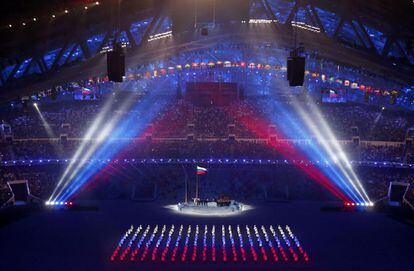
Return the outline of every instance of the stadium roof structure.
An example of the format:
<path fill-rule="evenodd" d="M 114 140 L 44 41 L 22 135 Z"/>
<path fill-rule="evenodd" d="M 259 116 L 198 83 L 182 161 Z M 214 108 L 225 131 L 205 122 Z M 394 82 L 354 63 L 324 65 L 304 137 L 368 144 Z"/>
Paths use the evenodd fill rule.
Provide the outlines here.
<path fill-rule="evenodd" d="M 162 40 L 155 46 L 151 38 L 172 30 L 172 21 L 170 12 L 165 8 L 169 2 L 178 0 L 130 0 L 116 1 L 108 0 L 94 1 L 20 0 L 4 2 L 0 31 L 2 42 L 0 46 L 0 98 L 10 99 L 68 80 L 72 80 L 80 76 L 84 77 L 102 74 L 106 71 L 103 51 L 116 42 L 123 42 L 129 47 L 127 64 L 134 63 L 176 53 L 180 50 L 193 50 L 219 42 L 220 38 L 234 38 L 243 40 L 253 34 L 247 23 L 236 32 L 224 26 L 214 31 L 200 43 L 200 35 L 181 36 L 173 37 L 169 43 Z M 250 0 L 249 22 L 266 22 L 266 26 L 253 29 L 255 40 L 272 41 L 276 39 L 283 47 L 290 47 L 294 31 L 307 49 L 319 52 L 329 59 L 369 70 L 376 74 L 389 76 L 408 85 L 414 85 L 414 13 L 414 2 L 406 0 L 336 0 Z"/>

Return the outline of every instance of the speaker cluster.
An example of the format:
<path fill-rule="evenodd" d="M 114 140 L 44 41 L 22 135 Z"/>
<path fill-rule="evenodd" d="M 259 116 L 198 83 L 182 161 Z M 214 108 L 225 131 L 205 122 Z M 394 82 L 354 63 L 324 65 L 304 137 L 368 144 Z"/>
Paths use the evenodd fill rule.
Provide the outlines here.
<path fill-rule="evenodd" d="M 109 81 L 118 82 L 123 82 L 123 79 L 125 75 L 125 54 L 121 44 L 115 44 L 114 48 L 113 50 L 108 52 L 107 55 L 107 67 L 108 77 Z"/>
<path fill-rule="evenodd" d="M 305 57 L 301 56 L 300 53 L 304 49 L 300 47 L 292 51 L 287 59 L 287 79 L 289 82 L 289 86 L 303 86 L 304 81 L 305 69 Z"/>

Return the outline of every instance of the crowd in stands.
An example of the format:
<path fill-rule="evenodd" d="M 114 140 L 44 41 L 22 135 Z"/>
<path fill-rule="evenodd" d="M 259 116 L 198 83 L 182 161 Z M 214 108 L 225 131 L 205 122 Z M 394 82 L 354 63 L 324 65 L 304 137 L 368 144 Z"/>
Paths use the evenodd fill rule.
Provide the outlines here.
<path fill-rule="evenodd" d="M 284 159 L 270 137 L 275 134 L 276 140 L 285 139 L 294 140 L 288 144 L 301 144 L 298 148 L 306 150 L 307 146 L 293 141 L 312 140 L 312 135 L 285 132 L 292 128 L 292 123 L 301 123 L 299 116 L 289 101 L 276 101 L 269 97 L 248 96 L 244 99 L 238 100 L 224 106 L 201 106 L 184 99 L 163 98 L 159 100 L 164 109 L 154 117 L 146 131 L 152 138 L 146 138 L 130 144 L 123 154 L 125 158 L 237 158 Z M 31 107 L 27 110 L 15 109 L 5 110 L 1 117 L 2 122 L 10 124 L 13 141 L 0 143 L 0 161 L 38 159 L 70 158 L 81 142 L 87 128 L 91 126 L 96 116 L 102 109 L 105 99 L 90 101 L 58 101 L 41 104 L 41 115 L 52 129 L 48 130 L 38 111 Z M 404 141 L 410 128 L 414 127 L 414 116 L 412 112 L 391 110 L 356 104 L 319 104 L 318 108 L 338 139 L 347 142 L 341 144 L 352 161 L 380 161 L 410 163 L 414 163 L 414 151 Z M 35 173 L 32 169 L 19 170 L 2 172 L 0 187 L 1 193 L 0 203 L 5 201 L 11 194 L 5 182 L 15 179 L 28 179 L 33 193 L 40 196 L 46 195 L 56 180 L 59 172 L 48 172 L 42 169 Z M 393 171 L 383 173 L 373 170 L 361 171 L 361 177 L 369 188 L 369 192 L 377 198 L 383 196 L 388 186 L 389 181 L 395 179 L 413 182 L 409 174 L 398 175 Z M 263 194 L 263 189 L 256 187 L 254 183 L 269 176 L 258 176 L 246 174 L 252 181 L 244 181 L 244 185 L 239 187 L 238 178 L 233 178 L 229 190 L 241 197 L 256 198 Z M 169 178 L 161 178 L 157 176 L 156 180 L 166 188 L 159 191 L 165 197 L 183 188 L 174 182 L 183 177 Z M 146 112 L 122 111 L 114 105 L 107 115 L 134 116 L 138 119 Z M 272 185 L 267 188 L 267 194 L 284 194 L 285 189 Z M 306 194 L 307 189 L 305 184 L 292 189 L 300 189 L 300 193 Z M 364 144 L 355 144 L 351 141 L 357 135 Z M 311 110 L 308 104 L 301 102 L 306 112 Z M 61 133 L 67 135 L 67 140 L 60 140 Z M 191 135 L 194 139 L 187 139 Z"/>
<path fill-rule="evenodd" d="M 145 139 L 130 144 L 122 153 L 121 158 L 128 159 L 165 158 L 218 158 L 239 159 L 243 158 L 250 159 L 287 159 L 277 150 L 287 144 L 305 152 L 312 147 L 309 143 L 298 143 L 293 141 L 288 143 L 274 143 L 267 141 L 239 141 L 234 139 L 220 140 L 185 140 L 164 141 Z M 70 159 L 82 141 L 76 140 L 70 140 L 65 142 L 55 141 L 51 142 L 47 141 L 16 141 L 11 144 L 0 144 L 0 159 L 4 161 L 23 160 Z M 404 145 L 394 146 L 356 145 L 350 143 L 341 146 L 351 161 L 384 162 L 394 162 L 411 164 L 414 160 L 413 149 Z M 112 144 L 118 144 L 116 140 Z"/>
<path fill-rule="evenodd" d="M 226 138 L 230 132 L 239 138 L 267 138 L 269 125 L 275 125 L 278 132 L 279 137 L 294 139 L 305 139 L 300 133 L 287 135 L 282 132 L 288 130 L 288 126 L 293 122 L 300 123 L 298 115 L 293 113 L 294 108 L 286 104 L 280 104 L 269 98 L 247 98 L 249 99 L 235 101 L 229 105 L 221 107 L 209 106 L 197 106 L 184 99 L 167 103 L 165 110 L 152 121 L 154 137 L 165 138 L 182 138 L 191 133 L 200 138 Z M 351 140 L 353 136 L 359 136 L 361 140 L 403 142 L 409 129 L 414 127 L 414 114 L 410 112 L 385 110 L 377 107 L 372 107 L 353 104 L 341 105 L 323 105 L 318 106 L 323 116 L 339 140 Z M 65 102 L 41 106 L 41 112 L 56 138 L 61 134 L 68 134 L 68 137 L 82 137 L 85 132 L 85 127 L 89 126 L 100 111 L 102 102 L 97 101 L 83 102 Z M 3 122 L 11 125 L 13 135 L 15 139 L 47 138 L 51 136 L 47 131 L 37 111 L 31 108 L 28 113 L 16 110 L 10 111 L 2 115 Z M 291 117 L 290 121 L 283 118 L 286 113 Z M 304 104 L 304 110 L 311 110 Z M 189 124 L 195 127 L 190 129 Z M 281 107 L 285 108 L 282 113 Z"/>

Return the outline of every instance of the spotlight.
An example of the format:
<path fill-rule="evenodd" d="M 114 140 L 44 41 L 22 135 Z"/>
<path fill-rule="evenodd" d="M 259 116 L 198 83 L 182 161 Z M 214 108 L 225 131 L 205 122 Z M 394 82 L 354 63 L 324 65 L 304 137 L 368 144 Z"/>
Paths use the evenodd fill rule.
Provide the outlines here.
<path fill-rule="evenodd" d="M 100 5 L 100 2 L 98 1 L 95 2 L 96 5 Z"/>
<path fill-rule="evenodd" d="M 13 25 L 9 24 L 9 28 L 12 28 L 12 26 Z"/>
<path fill-rule="evenodd" d="M 53 13 L 52 16 L 52 18 L 55 18 L 56 17 Z"/>
<path fill-rule="evenodd" d="M 51 202 L 47 201 L 46 200 L 45 205 L 49 206 L 47 205 L 50 205 L 50 203 Z"/>
<path fill-rule="evenodd" d="M 37 19 L 38 18 L 33 18 L 33 22 L 34 20 L 36 23 Z"/>
<path fill-rule="evenodd" d="M 70 12 L 67 10 L 64 11 L 66 14 Z"/>
<path fill-rule="evenodd" d="M 336 137 L 332 131 L 317 107 L 309 100 L 314 116 L 318 120 L 314 121 L 305 114 L 304 110 L 299 105 L 297 108 L 302 118 L 319 140 L 325 153 L 331 157 L 332 160 L 336 160 L 335 167 L 333 174 L 341 176 L 339 184 L 353 201 L 353 205 L 354 207 L 356 202 L 369 202 L 369 198 L 352 167 L 352 165 L 342 148 L 336 141 Z M 327 141 L 325 137 L 335 139 L 331 141 Z M 322 132 L 318 129 L 314 127 L 319 127 L 322 131 Z"/>
<path fill-rule="evenodd" d="M 26 26 L 26 23 L 24 22 L 23 21 L 22 26 Z"/>
<path fill-rule="evenodd" d="M 89 8 L 86 6 L 83 8 L 86 10 Z"/>
<path fill-rule="evenodd" d="M 37 108 L 38 106 L 39 105 L 35 102 L 34 104 L 33 102 L 33 106 Z"/>

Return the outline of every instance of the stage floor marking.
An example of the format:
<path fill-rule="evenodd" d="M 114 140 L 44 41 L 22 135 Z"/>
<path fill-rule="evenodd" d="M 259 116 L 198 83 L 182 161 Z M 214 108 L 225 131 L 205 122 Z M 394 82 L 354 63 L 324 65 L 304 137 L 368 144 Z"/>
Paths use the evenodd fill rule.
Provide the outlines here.
<path fill-rule="evenodd" d="M 172 225 L 167 225 L 131 225 L 120 238 L 109 258 L 111 262 L 133 262 L 137 263 L 156 262 L 185 263 L 231 262 L 238 263 L 305 263 L 310 261 L 309 256 L 290 225 Z"/>

